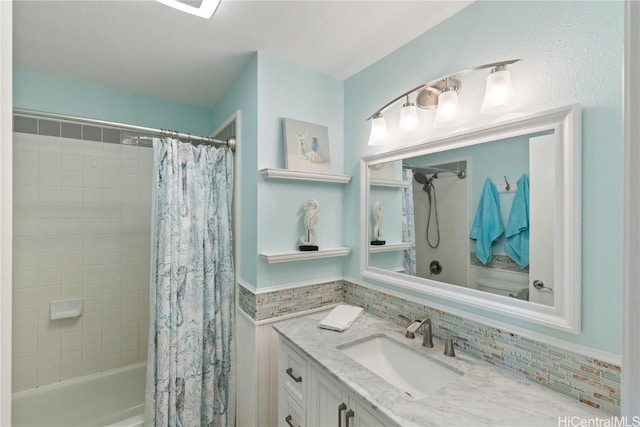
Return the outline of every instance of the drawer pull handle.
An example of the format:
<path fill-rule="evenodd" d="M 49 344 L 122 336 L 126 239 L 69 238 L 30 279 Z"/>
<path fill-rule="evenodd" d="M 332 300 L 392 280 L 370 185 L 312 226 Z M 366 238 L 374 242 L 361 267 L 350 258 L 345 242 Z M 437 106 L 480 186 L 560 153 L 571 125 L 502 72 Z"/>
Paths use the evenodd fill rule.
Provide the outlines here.
<path fill-rule="evenodd" d="M 354 411 L 350 409 L 350 410 L 346 412 L 346 427 L 349 427 L 350 425 L 349 420 L 350 418 L 354 418 L 355 415 Z"/>
<path fill-rule="evenodd" d="M 288 368 L 286 371 L 287 374 L 297 383 L 303 382 L 302 381 L 302 377 L 300 376 L 296 376 L 293 374 L 293 370 L 292 368 Z"/>
<path fill-rule="evenodd" d="M 338 407 L 338 427 L 342 427 L 342 412 L 345 411 L 347 407 L 345 403 L 341 403 Z"/>
<path fill-rule="evenodd" d="M 292 423 L 292 421 L 291 423 L 292 417 L 293 416 L 289 415 L 285 418 L 285 422 L 291 427 L 295 427 Z"/>

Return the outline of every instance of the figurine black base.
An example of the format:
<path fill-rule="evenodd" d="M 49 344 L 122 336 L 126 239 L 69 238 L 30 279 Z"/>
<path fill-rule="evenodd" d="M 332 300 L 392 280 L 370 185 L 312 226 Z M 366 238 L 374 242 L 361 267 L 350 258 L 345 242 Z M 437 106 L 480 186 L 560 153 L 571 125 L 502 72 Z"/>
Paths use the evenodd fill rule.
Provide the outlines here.
<path fill-rule="evenodd" d="M 374 240 L 370 242 L 372 246 L 373 245 L 377 245 L 375 246 L 381 245 L 385 245 L 386 243 L 386 241 L 378 240 Z"/>
<path fill-rule="evenodd" d="M 320 248 L 316 245 L 300 245 L 299 248 L 300 251 L 318 251 L 319 249 Z"/>

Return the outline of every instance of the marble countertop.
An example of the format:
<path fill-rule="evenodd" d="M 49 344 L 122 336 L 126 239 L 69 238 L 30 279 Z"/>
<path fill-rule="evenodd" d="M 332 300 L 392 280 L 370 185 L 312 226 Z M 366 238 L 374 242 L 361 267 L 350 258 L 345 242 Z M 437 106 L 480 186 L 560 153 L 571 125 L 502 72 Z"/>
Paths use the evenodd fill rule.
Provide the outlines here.
<path fill-rule="evenodd" d="M 559 423 L 559 419 L 578 417 L 582 419 L 611 418 L 607 414 L 586 406 L 534 383 L 522 380 L 515 376 L 469 356 L 458 350 L 454 358 L 443 356 L 443 342 L 434 338 L 434 348 L 428 349 L 421 346 L 421 334 L 412 340 L 404 338 L 404 329 L 366 313 L 345 332 L 337 332 L 318 328 L 318 322 L 326 316 L 327 312 L 320 312 L 279 322 L 272 327 L 307 358 L 324 367 L 332 377 L 347 389 L 359 395 L 378 416 L 401 426 L 525 426 L 529 427 L 570 425 L 569 420 L 564 424 Z M 420 399 L 411 398 L 343 353 L 338 346 L 365 338 L 375 334 L 382 334 L 464 373 L 460 378 L 430 396 Z"/>

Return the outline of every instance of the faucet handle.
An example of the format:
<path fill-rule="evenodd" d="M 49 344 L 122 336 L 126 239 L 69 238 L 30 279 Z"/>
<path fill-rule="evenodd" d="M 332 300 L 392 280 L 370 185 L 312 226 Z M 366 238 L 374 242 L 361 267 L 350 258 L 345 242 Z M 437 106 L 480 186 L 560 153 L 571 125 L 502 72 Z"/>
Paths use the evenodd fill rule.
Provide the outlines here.
<path fill-rule="evenodd" d="M 417 330 L 418 326 L 413 326 L 416 322 L 415 320 L 411 320 L 411 319 L 399 313 L 398 317 L 407 322 L 407 324 L 405 332 L 405 337 L 409 339 L 414 339 L 415 337 L 415 331 Z"/>
<path fill-rule="evenodd" d="M 406 327 L 405 332 L 405 337 L 409 339 L 414 339 L 415 337 L 415 333 L 418 329 L 420 325 L 420 323 L 418 320 L 414 320 Z"/>
<path fill-rule="evenodd" d="M 462 337 L 453 335 L 446 339 L 444 351 L 444 355 L 448 357 L 455 357 L 454 344 L 454 340 L 459 340 L 465 342 L 467 341 L 467 339 Z"/>
<path fill-rule="evenodd" d="M 428 317 L 423 320 L 417 320 L 411 321 L 407 327 L 406 326 L 405 336 L 406 338 L 413 339 L 415 338 L 415 334 L 421 326 L 426 325 L 428 324 L 430 329 L 431 321 Z"/>
<path fill-rule="evenodd" d="M 409 318 L 401 314 L 399 314 L 398 317 L 407 322 L 407 325 L 411 324 L 414 321 Z"/>

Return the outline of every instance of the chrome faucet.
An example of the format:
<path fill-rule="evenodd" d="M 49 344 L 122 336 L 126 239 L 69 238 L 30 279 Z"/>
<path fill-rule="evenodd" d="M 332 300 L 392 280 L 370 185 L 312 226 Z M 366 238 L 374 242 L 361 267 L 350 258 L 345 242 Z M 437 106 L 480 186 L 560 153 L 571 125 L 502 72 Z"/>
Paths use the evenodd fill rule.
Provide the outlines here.
<path fill-rule="evenodd" d="M 428 318 L 423 321 L 424 326 L 422 336 L 423 334 L 423 339 L 422 346 L 428 348 L 432 348 L 434 347 L 432 337 L 433 339 L 432 324 L 431 320 L 432 319 Z"/>
<path fill-rule="evenodd" d="M 444 351 L 444 355 L 448 357 L 455 357 L 454 344 L 454 340 L 459 340 L 465 342 L 467 341 L 467 339 L 459 336 L 450 336 L 450 337 L 446 339 Z"/>
<path fill-rule="evenodd" d="M 415 333 L 420 327 L 424 325 L 422 335 L 423 333 L 423 339 L 422 346 L 429 348 L 433 348 L 433 341 L 432 324 L 431 319 L 427 317 L 423 320 L 416 320 L 412 321 L 408 318 L 402 315 L 399 316 L 403 319 L 410 322 L 407 326 L 405 332 L 405 337 L 409 339 L 415 339 Z"/>

